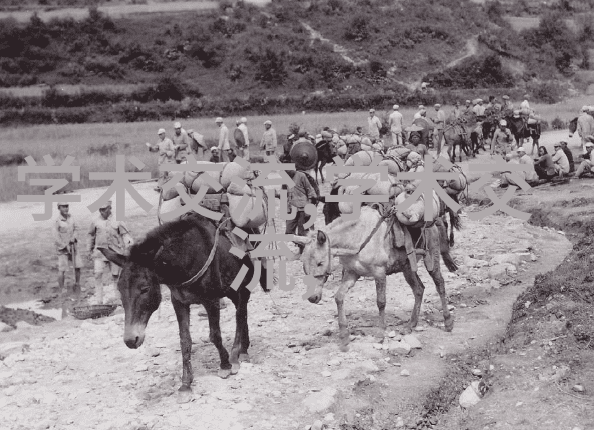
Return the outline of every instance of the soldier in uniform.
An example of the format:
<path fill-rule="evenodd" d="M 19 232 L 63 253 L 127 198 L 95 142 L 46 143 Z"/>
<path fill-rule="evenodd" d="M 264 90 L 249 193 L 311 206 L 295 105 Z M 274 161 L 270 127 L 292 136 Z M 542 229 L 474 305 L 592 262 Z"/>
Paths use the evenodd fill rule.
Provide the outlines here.
<path fill-rule="evenodd" d="M 69 267 L 69 262 L 72 262 L 75 272 L 75 283 L 73 287 L 72 292 L 76 293 L 80 293 L 80 281 L 81 269 L 84 265 L 81 257 L 78 251 L 78 242 L 77 233 L 79 229 L 77 224 L 72 216 L 69 212 L 69 204 L 65 202 L 61 202 L 56 205 L 60 213 L 56 219 L 53 230 L 55 243 L 58 256 L 58 282 L 61 293 L 64 289 L 65 277 L 65 273 Z M 70 292 L 69 288 L 67 292 Z"/>
<path fill-rule="evenodd" d="M 171 139 L 167 138 L 165 129 L 162 128 L 157 131 L 161 141 L 154 146 L 147 142 L 146 145 L 151 152 L 159 152 L 159 156 L 158 165 L 167 164 L 175 164 L 175 147 Z M 155 191 L 161 191 L 161 187 L 168 179 L 169 172 L 165 171 L 160 171 L 158 185 L 155 189 Z"/>
<path fill-rule="evenodd" d="M 120 267 L 110 261 L 96 248 L 108 248 L 121 254 L 125 254 L 127 250 L 134 242 L 127 227 L 124 222 L 114 220 L 111 215 L 111 200 L 99 207 L 100 216 L 93 220 L 89 229 L 88 256 L 89 260 L 94 262 L 95 287 L 98 292 L 99 301 L 103 301 L 103 273 L 106 267 L 109 267 L 113 282 L 110 289 L 107 294 L 109 301 L 117 301 L 116 285 L 120 271 Z"/>

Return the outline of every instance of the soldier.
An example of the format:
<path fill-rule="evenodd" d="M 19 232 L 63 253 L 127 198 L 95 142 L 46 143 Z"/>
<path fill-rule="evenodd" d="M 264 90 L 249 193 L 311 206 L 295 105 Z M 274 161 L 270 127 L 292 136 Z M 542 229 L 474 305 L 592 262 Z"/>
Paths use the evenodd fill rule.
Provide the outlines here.
<path fill-rule="evenodd" d="M 229 131 L 227 127 L 224 123 L 223 118 L 219 117 L 215 121 L 220 129 L 219 134 L 219 141 L 218 146 L 220 157 L 221 162 L 229 162 L 229 152 L 230 148 L 229 137 Z"/>
<path fill-rule="evenodd" d="M 176 153 L 175 159 L 177 164 L 181 164 L 183 162 L 187 160 L 188 151 L 192 150 L 191 149 L 190 144 L 190 138 L 187 133 L 182 127 L 180 122 L 174 122 L 174 128 L 175 132 L 172 138 Z"/>
<path fill-rule="evenodd" d="M 497 154 L 502 155 L 508 153 L 510 144 L 513 147 L 514 138 L 511 132 L 507 126 L 507 120 L 501 120 L 498 127 L 495 131 L 492 139 L 491 148 L 491 155 Z"/>
<path fill-rule="evenodd" d="M 260 143 L 260 148 L 266 151 L 266 158 L 274 155 L 276 151 L 277 147 L 277 137 L 276 132 L 274 128 L 272 128 L 272 121 L 268 120 L 264 122 L 265 130 Z M 301 137 L 301 132 L 299 134 Z"/>
<path fill-rule="evenodd" d="M 79 229 L 72 216 L 69 212 L 69 204 L 65 202 L 60 202 L 56 205 L 60 213 L 55 221 L 54 230 L 53 230 L 56 248 L 58 255 L 58 282 L 61 293 L 64 289 L 65 277 L 65 273 L 69 267 L 69 260 L 73 264 L 75 272 L 75 283 L 71 291 L 77 294 L 80 293 L 80 279 L 81 269 L 84 265 L 78 250 L 77 232 Z M 71 292 L 68 287 L 67 293 Z"/>
<path fill-rule="evenodd" d="M 508 110 L 512 111 L 514 110 L 513 105 L 513 104 L 510 100 L 509 96 L 507 95 L 505 95 L 501 98 L 505 101 L 504 102 L 502 109 L 504 111 Z"/>
<path fill-rule="evenodd" d="M 102 278 L 105 267 L 109 265 L 113 283 L 107 295 L 110 301 L 117 301 L 116 288 L 115 284 L 117 283 L 120 267 L 109 261 L 97 248 L 108 248 L 121 254 L 125 254 L 125 252 L 134 242 L 126 225 L 121 221 L 114 220 L 111 216 L 111 201 L 109 201 L 99 208 L 100 216 L 95 219 L 91 224 L 88 234 L 89 234 L 88 255 L 89 260 L 94 262 L 95 287 L 98 292 L 98 299 L 103 305 L 103 282 Z"/>
<path fill-rule="evenodd" d="M 192 130 L 188 130 L 188 135 L 190 138 L 190 142 L 191 150 L 195 153 L 195 157 L 197 161 L 207 161 L 210 156 L 209 149 L 206 145 L 204 139 L 203 135 L 191 129 Z"/>
<path fill-rule="evenodd" d="M 241 132 L 243 136 L 244 145 L 241 147 L 238 146 L 238 153 L 237 155 L 246 160 L 249 160 L 249 135 L 247 125 L 247 117 L 242 117 L 238 126 L 238 128 Z"/>
<path fill-rule="evenodd" d="M 441 104 L 435 104 L 434 108 L 436 112 L 435 123 L 435 128 L 434 132 L 437 136 L 437 158 L 441 153 L 441 145 L 445 127 L 445 112 L 441 108 Z"/>
<path fill-rule="evenodd" d="M 370 108 L 369 113 L 368 122 L 368 126 L 369 134 L 372 139 L 379 139 L 380 137 L 380 131 L 382 127 L 382 124 L 379 118 L 375 115 L 375 110 Z"/>
<path fill-rule="evenodd" d="M 399 105 L 393 105 L 393 113 L 389 117 L 389 126 L 391 131 L 392 137 L 392 142 L 393 146 L 403 146 L 402 130 L 403 132 L 403 117 L 399 110 Z"/>
<path fill-rule="evenodd" d="M 147 142 L 146 145 L 151 152 L 159 152 L 159 156 L 158 165 L 167 164 L 175 164 L 175 147 L 170 138 L 166 138 L 166 130 L 162 128 L 157 131 L 161 141 L 154 146 Z M 154 190 L 160 192 L 162 186 L 167 180 L 169 172 L 165 171 L 160 171 L 158 185 Z"/>

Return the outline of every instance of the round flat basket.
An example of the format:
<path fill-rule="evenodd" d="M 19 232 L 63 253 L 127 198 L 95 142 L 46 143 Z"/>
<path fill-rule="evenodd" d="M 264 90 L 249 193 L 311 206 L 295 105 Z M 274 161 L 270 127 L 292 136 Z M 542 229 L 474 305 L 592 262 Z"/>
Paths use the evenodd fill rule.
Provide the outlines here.
<path fill-rule="evenodd" d="M 73 308 L 73 316 L 78 319 L 82 320 L 87 319 L 94 319 L 104 317 L 111 315 L 114 311 L 118 305 L 90 305 L 88 306 L 79 306 Z"/>

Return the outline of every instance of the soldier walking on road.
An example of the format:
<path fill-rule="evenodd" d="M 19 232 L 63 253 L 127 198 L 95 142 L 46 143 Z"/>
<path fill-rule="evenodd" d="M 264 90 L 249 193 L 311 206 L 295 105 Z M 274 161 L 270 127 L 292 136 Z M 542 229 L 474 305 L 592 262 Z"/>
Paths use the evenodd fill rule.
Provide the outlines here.
<path fill-rule="evenodd" d="M 88 234 L 89 234 L 88 257 L 94 264 L 95 287 L 98 294 L 98 299 L 103 305 L 103 282 L 102 277 L 106 266 L 110 268 L 113 283 L 110 289 L 107 293 L 108 301 L 117 301 L 116 285 L 120 271 L 120 267 L 108 260 L 97 248 L 108 248 L 121 254 L 126 254 L 127 249 L 134 243 L 129 231 L 124 222 L 114 220 L 111 216 L 111 201 L 109 201 L 99 208 L 100 216 L 95 219 L 91 224 Z"/>
<path fill-rule="evenodd" d="M 61 202 L 56 205 L 60 213 L 57 218 L 54 227 L 54 236 L 56 248 L 58 255 L 58 282 L 61 292 L 63 291 L 65 282 L 65 273 L 69 267 L 69 261 L 74 266 L 75 276 L 75 283 L 71 291 L 68 287 L 67 293 L 73 292 L 77 294 L 80 293 L 80 281 L 81 269 L 84 265 L 78 249 L 78 244 L 77 233 L 79 229 L 72 216 L 69 212 L 69 204 L 65 202 Z"/>
<path fill-rule="evenodd" d="M 146 144 L 150 152 L 159 152 L 159 156 L 158 165 L 167 164 L 175 164 L 175 147 L 170 138 L 166 138 L 166 130 L 162 128 L 157 132 L 161 141 L 154 146 L 147 142 Z M 160 171 L 159 176 L 158 185 L 155 189 L 155 191 L 161 191 L 161 187 L 167 180 L 169 172 L 165 171 Z"/>

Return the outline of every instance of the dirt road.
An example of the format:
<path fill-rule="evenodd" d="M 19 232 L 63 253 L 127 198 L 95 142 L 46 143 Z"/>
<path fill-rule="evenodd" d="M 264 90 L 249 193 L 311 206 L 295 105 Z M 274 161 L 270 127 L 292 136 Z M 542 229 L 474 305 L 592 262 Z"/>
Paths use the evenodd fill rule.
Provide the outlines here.
<path fill-rule="evenodd" d="M 177 13 L 206 11 L 219 8 L 219 2 L 206 0 L 194 0 L 190 1 L 154 2 L 150 1 L 145 4 L 124 4 L 109 6 L 101 6 L 96 9 L 113 18 L 119 18 L 136 14 L 167 13 Z M 88 8 L 63 8 L 59 9 L 46 11 L 38 11 L 38 17 L 43 21 L 48 21 L 52 19 L 70 17 L 76 19 L 85 19 L 88 15 Z M 0 12 L 0 19 L 12 18 L 20 22 L 28 22 L 35 11 L 17 11 L 15 12 Z M 268 0 L 247 0 L 247 3 L 252 3 L 258 5 L 264 5 L 268 3 Z"/>
<path fill-rule="evenodd" d="M 274 291 L 268 296 L 258 289 L 249 305 L 252 363 L 242 365 L 240 373 L 225 380 L 217 378 L 218 354 L 208 340 L 207 322 L 197 316 L 197 306 L 192 311 L 194 395 L 190 403 L 178 403 L 176 391 L 180 384 L 181 362 L 177 324 L 170 301 L 166 300 L 148 325 L 145 345 L 138 350 L 128 350 L 122 340 L 124 318 L 121 314 L 91 322 L 68 319 L 40 326 L 27 327 L 0 334 L 0 355 L 6 357 L 0 364 L 0 410 L 8 429 L 32 428 L 161 429 L 298 429 L 319 419 L 335 430 L 344 422 L 368 429 L 395 428 L 402 423 L 414 425 L 428 395 L 435 390 L 454 354 L 484 346 L 505 329 L 516 297 L 541 273 L 557 266 L 572 247 L 563 234 L 531 226 L 506 215 L 494 215 L 475 222 L 464 216 L 464 228 L 457 236 L 453 253 L 461 269 L 455 274 L 442 267 L 455 320 L 453 333 L 444 333 L 437 293 L 424 268 L 419 271 L 426 288 L 420 330 L 413 333 L 422 347 L 402 356 L 387 349 L 389 344 L 400 338 L 399 329 L 409 317 L 414 299 L 400 274 L 388 278 L 387 333 L 381 333 L 376 327 L 375 287 L 371 281 L 361 280 L 345 299 L 353 339 L 350 351 L 342 354 L 337 347 L 336 307 L 332 298 L 341 272 L 338 264 L 320 305 L 312 305 L 301 297 L 306 290 L 299 279 L 293 292 Z M 6 271 L 22 265 L 22 272 L 15 271 L 13 288 L 31 280 L 31 267 L 36 265 L 48 285 L 55 284 L 55 259 L 48 239 L 50 223 L 32 223 L 31 210 L 42 205 L 1 204 L 0 209 L 9 221 L 0 228 L 3 246 L 0 255 Z M 154 209 L 147 215 L 132 201 L 127 212 L 136 239 L 157 224 Z M 232 305 L 223 311 L 222 329 L 226 345 L 230 345 L 234 327 Z M 81 191 L 83 203 L 72 210 L 86 222 L 90 219 L 83 207 L 101 194 L 101 189 Z M 151 203 L 157 203 L 152 183 L 136 187 Z M 289 275 L 303 275 L 300 262 L 289 263 Z M 551 144 L 558 136 L 551 133 L 545 140 Z M 324 226 L 320 211 L 316 226 Z"/>

